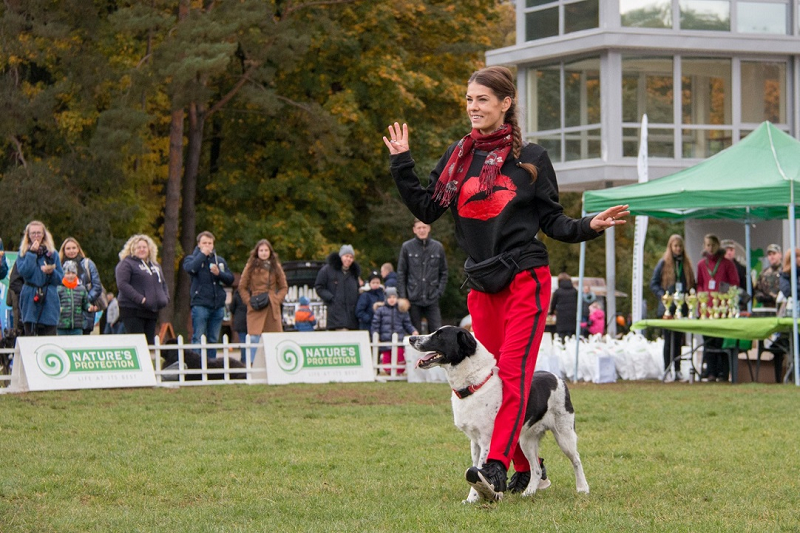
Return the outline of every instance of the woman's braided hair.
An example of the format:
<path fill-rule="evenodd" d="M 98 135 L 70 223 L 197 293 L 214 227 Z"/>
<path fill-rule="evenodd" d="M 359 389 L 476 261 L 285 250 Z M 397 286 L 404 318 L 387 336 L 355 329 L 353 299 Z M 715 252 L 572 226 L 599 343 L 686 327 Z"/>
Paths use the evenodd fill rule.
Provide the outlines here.
<path fill-rule="evenodd" d="M 513 74 L 508 68 L 500 66 L 490 66 L 474 72 L 467 83 L 477 83 L 490 89 L 500 101 L 508 97 L 512 102 L 505 115 L 504 122 L 509 124 L 512 128 L 513 135 L 512 146 L 512 154 L 518 160 L 517 165 L 527 171 L 531 176 L 532 181 L 535 181 L 538 175 L 538 170 L 535 165 L 519 161 L 523 144 L 521 130 L 518 123 L 516 93 Z"/>

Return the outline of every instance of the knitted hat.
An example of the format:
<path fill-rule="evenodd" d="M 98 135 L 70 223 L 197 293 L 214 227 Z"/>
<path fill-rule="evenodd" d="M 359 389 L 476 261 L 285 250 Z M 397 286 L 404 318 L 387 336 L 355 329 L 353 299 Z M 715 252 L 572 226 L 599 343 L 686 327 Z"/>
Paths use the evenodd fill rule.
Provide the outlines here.
<path fill-rule="evenodd" d="M 306 296 L 300 296 L 299 300 L 298 300 L 300 305 L 306 306 L 309 305 L 310 301 L 309 300 Z"/>
<path fill-rule="evenodd" d="M 388 299 L 389 296 L 394 296 L 396 297 L 398 295 L 397 290 L 395 287 L 389 287 L 385 289 L 384 294 L 385 292 L 385 297 Z"/>
<path fill-rule="evenodd" d="M 721 241 L 720 245 L 722 249 L 733 248 L 737 247 L 736 246 L 734 241 L 730 239 L 725 239 Z"/>
<path fill-rule="evenodd" d="M 767 253 L 774 252 L 781 254 L 782 250 L 780 246 L 776 244 L 771 244 L 766 248 Z"/>
<path fill-rule="evenodd" d="M 64 273 L 68 272 L 77 273 L 77 264 L 73 261 L 65 261 L 62 266 L 62 269 Z"/>
<path fill-rule="evenodd" d="M 353 256 L 355 255 L 354 249 L 352 245 L 346 244 L 340 248 L 339 255 L 341 257 L 345 255 L 349 254 Z"/>
<path fill-rule="evenodd" d="M 380 273 L 376 271 L 373 271 L 369 274 L 367 282 L 369 283 L 374 279 L 382 280 Z"/>

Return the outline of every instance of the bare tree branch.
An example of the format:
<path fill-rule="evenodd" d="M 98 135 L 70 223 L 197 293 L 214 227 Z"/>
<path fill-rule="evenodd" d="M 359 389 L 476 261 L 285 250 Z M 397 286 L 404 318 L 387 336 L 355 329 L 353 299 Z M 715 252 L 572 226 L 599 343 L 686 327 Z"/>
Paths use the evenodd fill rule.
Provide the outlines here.
<path fill-rule="evenodd" d="M 22 146 L 19 140 L 13 135 L 9 135 L 9 139 L 13 142 L 16 147 L 16 156 L 24 168 L 27 168 L 27 164 L 23 153 Z"/>

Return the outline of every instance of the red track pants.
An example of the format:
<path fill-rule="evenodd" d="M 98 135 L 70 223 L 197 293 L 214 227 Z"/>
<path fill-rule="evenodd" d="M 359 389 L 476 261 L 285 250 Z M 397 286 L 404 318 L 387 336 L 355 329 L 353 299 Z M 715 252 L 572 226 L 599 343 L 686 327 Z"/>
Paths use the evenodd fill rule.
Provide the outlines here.
<path fill-rule="evenodd" d="M 519 273 L 508 287 L 499 293 L 489 294 L 473 290 L 468 294 L 468 304 L 475 336 L 496 358 L 503 387 L 503 400 L 495 421 L 488 459 L 499 460 L 508 468 L 512 460 L 516 471 L 525 472 L 532 468 L 517 444 L 523 424 L 531 384 L 551 298 L 551 274 L 547 265 Z"/>

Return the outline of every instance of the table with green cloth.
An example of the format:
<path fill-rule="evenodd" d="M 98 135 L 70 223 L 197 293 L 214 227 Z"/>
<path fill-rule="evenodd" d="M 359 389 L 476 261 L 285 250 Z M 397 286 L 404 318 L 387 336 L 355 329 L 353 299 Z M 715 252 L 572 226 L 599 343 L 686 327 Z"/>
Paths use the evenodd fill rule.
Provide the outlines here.
<path fill-rule="evenodd" d="M 749 317 L 743 318 L 704 319 L 647 319 L 638 321 L 631 325 L 631 329 L 638 330 L 650 327 L 727 339 L 758 340 L 766 339 L 775 333 L 792 331 L 793 325 L 793 318 L 763 317 Z M 734 341 L 729 343 L 730 357 L 731 363 L 730 368 L 732 381 L 736 382 L 738 370 L 738 348 L 745 348 L 742 344 Z"/>

